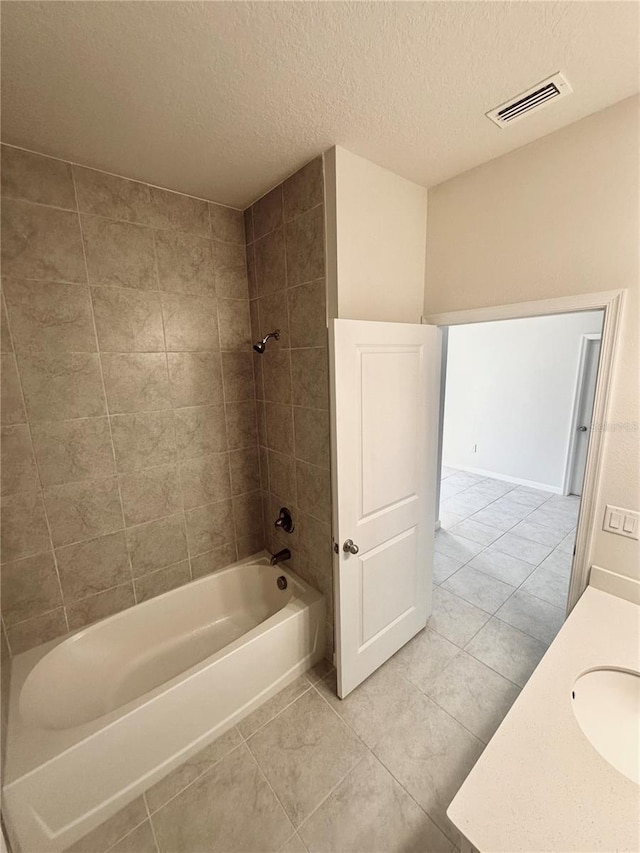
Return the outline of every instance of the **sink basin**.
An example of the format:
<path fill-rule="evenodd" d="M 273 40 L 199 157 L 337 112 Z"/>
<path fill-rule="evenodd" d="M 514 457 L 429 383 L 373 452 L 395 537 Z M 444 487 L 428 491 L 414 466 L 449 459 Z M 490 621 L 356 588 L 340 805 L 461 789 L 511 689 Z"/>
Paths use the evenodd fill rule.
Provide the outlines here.
<path fill-rule="evenodd" d="M 612 668 L 602 668 L 584 672 L 574 683 L 572 691 L 572 705 L 575 717 L 582 731 L 593 746 L 608 763 L 636 784 L 640 784 L 640 673 Z"/>

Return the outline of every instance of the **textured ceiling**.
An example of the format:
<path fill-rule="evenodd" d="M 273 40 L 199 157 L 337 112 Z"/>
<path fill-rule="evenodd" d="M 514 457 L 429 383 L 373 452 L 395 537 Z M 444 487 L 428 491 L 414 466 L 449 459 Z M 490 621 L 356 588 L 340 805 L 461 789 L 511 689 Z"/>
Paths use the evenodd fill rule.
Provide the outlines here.
<path fill-rule="evenodd" d="M 638 3 L 632 2 L 459 2 L 390 3 L 339 2 L 21 2 L 2 3 L 3 141 L 242 208 L 316 154 L 336 143 L 421 184 L 431 186 L 621 100 L 638 90 Z M 559 69 L 567 73 L 575 94 L 506 129 L 496 128 L 483 113 Z"/>

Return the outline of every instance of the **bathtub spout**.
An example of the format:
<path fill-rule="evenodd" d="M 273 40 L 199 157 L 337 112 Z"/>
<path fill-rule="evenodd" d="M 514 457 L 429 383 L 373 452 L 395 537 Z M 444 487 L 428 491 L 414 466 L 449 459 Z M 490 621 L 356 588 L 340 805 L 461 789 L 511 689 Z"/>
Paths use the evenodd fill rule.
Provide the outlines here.
<path fill-rule="evenodd" d="M 270 563 L 272 567 L 282 562 L 291 558 L 291 553 L 289 549 L 285 548 L 275 554 L 271 556 Z"/>

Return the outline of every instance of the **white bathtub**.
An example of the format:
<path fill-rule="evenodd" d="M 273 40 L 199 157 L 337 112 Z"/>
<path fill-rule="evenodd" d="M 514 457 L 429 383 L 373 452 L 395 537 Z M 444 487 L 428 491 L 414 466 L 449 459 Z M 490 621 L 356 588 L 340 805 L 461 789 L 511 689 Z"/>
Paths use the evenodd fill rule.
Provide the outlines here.
<path fill-rule="evenodd" d="M 259 554 L 108 618 L 68 638 L 39 647 L 13 658 L 3 811 L 11 839 L 22 853 L 58 853 L 96 827 L 323 657 L 324 645 L 324 598 L 282 565 L 273 567 Z M 288 587 L 281 591 L 276 580 L 283 575 Z"/>

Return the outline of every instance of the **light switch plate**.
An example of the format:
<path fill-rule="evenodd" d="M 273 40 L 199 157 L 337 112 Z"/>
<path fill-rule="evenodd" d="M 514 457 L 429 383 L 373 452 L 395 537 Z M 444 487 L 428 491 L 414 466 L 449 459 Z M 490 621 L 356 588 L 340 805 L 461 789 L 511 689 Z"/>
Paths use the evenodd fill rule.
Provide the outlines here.
<path fill-rule="evenodd" d="M 638 512 L 614 506 L 606 505 L 603 523 L 603 530 L 609 532 L 629 538 L 638 540 L 639 536 L 640 520 L 640 515 Z"/>

